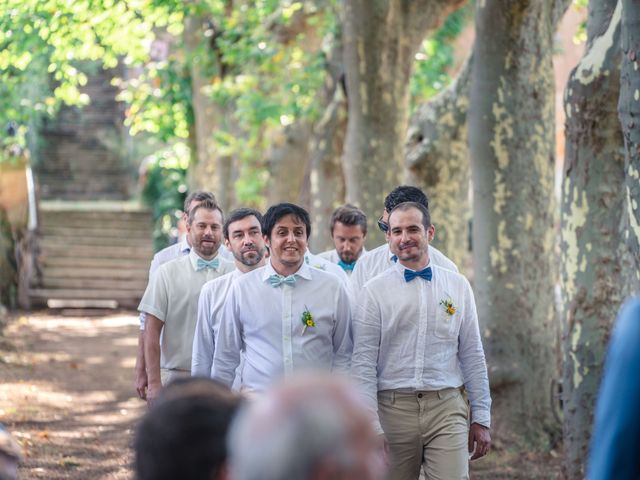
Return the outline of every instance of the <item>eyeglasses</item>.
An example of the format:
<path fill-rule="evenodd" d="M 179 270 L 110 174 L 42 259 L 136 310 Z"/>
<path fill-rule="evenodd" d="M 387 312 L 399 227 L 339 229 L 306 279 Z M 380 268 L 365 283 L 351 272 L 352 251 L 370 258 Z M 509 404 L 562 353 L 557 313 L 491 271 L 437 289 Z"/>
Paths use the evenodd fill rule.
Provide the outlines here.
<path fill-rule="evenodd" d="M 383 233 L 387 233 L 389 229 L 389 227 L 388 223 L 387 223 L 382 220 L 383 219 L 382 215 L 377 221 L 377 224 L 379 228 Z"/>

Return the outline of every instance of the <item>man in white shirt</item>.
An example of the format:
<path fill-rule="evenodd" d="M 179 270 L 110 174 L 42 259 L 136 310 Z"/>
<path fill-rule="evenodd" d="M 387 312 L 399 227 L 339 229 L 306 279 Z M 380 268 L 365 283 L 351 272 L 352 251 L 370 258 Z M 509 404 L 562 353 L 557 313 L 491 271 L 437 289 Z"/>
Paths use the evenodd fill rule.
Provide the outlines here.
<path fill-rule="evenodd" d="M 213 378 L 229 386 L 233 383 L 241 352 L 245 352 L 240 389 L 252 391 L 263 391 L 279 378 L 289 376 L 298 371 L 317 370 L 346 372 L 349 368 L 352 346 L 350 319 L 350 307 L 345 287 L 335 275 L 308 265 L 304 259 L 311 227 L 308 213 L 301 207 L 288 203 L 282 203 L 269 208 L 263 219 L 263 232 L 271 253 L 268 264 L 236 279 L 229 292 L 225 305 L 214 355 Z"/>
<path fill-rule="evenodd" d="M 421 204 L 410 202 L 398 205 L 389 216 L 389 238 L 391 250 L 398 258 L 397 263 L 365 284 L 354 322 L 354 351 L 352 361 L 352 376 L 364 392 L 373 413 L 377 413 L 379 420 L 375 427 L 386 436 L 391 452 L 391 479 L 417 479 L 424 464 L 426 479 L 468 479 L 468 451 L 473 453 L 471 460 L 486 455 L 490 445 L 490 400 L 488 377 L 472 290 L 467 280 L 461 275 L 436 265 L 430 259 L 429 241 L 433 238 L 434 231 L 428 210 Z M 471 410 L 470 429 L 467 424 L 468 407 L 461 389 L 463 385 L 468 394 Z"/>
<path fill-rule="evenodd" d="M 146 314 L 145 325 L 145 356 L 148 381 L 147 401 L 152 402 L 160 391 L 161 387 L 177 377 L 190 375 L 192 346 L 197 316 L 198 297 L 203 284 L 233 270 L 233 263 L 217 257 L 222 235 L 222 210 L 213 202 L 205 200 L 191 209 L 187 226 L 189 238 L 192 248 L 188 255 L 173 260 L 159 267 L 138 309 Z"/>
<path fill-rule="evenodd" d="M 363 211 L 352 205 L 348 204 L 336 209 L 333 213 L 330 222 L 330 232 L 335 248 L 321 253 L 317 255 L 339 265 L 350 276 L 359 257 L 365 252 L 364 245 L 367 232 L 367 218 Z"/>
<path fill-rule="evenodd" d="M 387 242 L 386 243 L 362 255 L 358 261 L 350 278 L 350 288 L 354 303 L 358 302 L 358 297 L 365 283 L 394 264 L 396 257 L 390 250 Z M 378 221 L 378 226 L 385 234 L 388 242 L 388 221 L 389 212 L 399 204 L 406 202 L 416 202 L 428 209 L 428 199 L 424 192 L 417 187 L 409 186 L 399 186 L 387 195 L 384 201 L 384 210 Z M 451 260 L 433 246 L 429 245 L 429 254 L 432 264 L 457 272 L 458 268 Z"/>
<path fill-rule="evenodd" d="M 228 291 L 235 279 L 244 274 L 264 265 L 266 249 L 261 227 L 262 216 L 258 211 L 248 208 L 240 208 L 232 212 L 226 220 L 223 227 L 223 234 L 226 247 L 232 252 L 236 269 L 230 273 L 206 283 L 201 290 L 198 305 L 197 323 L 193 341 L 191 375 L 198 376 L 210 377 L 217 335 L 219 328 L 222 310 Z"/>
<path fill-rule="evenodd" d="M 145 313 L 141 311 L 139 316 L 140 324 L 140 329 L 138 339 L 138 345 L 135 369 L 134 382 L 138 396 L 142 399 L 146 399 L 146 392 L 148 383 L 144 355 L 144 335 Z M 161 250 L 154 255 L 150 266 L 148 278 L 148 284 L 145 292 L 149 289 L 152 279 L 159 266 L 172 260 L 189 254 L 191 247 L 188 236 L 184 240 L 169 246 Z M 193 191 L 185 198 L 182 220 L 187 223 L 190 210 L 201 202 L 205 200 L 216 202 L 215 196 L 211 192 L 201 191 Z"/>

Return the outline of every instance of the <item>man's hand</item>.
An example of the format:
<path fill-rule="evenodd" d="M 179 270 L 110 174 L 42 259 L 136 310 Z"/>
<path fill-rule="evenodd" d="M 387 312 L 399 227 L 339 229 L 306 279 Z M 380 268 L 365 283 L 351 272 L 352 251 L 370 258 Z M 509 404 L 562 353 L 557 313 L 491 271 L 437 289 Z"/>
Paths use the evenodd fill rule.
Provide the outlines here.
<path fill-rule="evenodd" d="M 476 423 L 472 423 L 470 427 L 469 435 L 468 450 L 470 454 L 473 452 L 473 456 L 469 460 L 474 460 L 483 457 L 489 450 L 491 442 L 490 432 L 488 428 Z"/>
<path fill-rule="evenodd" d="M 147 403 L 150 407 L 158 396 L 163 385 L 159 384 L 152 383 L 148 385 L 148 387 L 146 397 Z"/>
<path fill-rule="evenodd" d="M 139 333 L 135 368 L 134 371 L 134 384 L 139 398 L 146 399 L 147 391 L 148 379 L 146 371 L 146 367 L 144 353 L 144 332 L 142 329 Z"/>

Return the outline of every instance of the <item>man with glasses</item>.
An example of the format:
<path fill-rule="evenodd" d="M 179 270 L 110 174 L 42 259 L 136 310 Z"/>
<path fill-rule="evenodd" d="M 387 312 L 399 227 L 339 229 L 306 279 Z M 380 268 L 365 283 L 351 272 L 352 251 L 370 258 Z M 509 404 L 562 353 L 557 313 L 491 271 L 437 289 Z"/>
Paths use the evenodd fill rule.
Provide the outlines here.
<path fill-rule="evenodd" d="M 350 278 L 350 283 L 352 298 L 355 302 L 364 285 L 367 281 L 395 264 L 398 258 L 390 251 L 388 243 L 386 243 L 362 255 L 359 259 Z M 384 201 L 384 209 L 382 215 L 378 220 L 378 226 L 385 234 L 388 242 L 389 234 L 388 216 L 390 212 L 399 204 L 407 202 L 416 202 L 428 209 L 428 199 L 424 192 L 417 187 L 409 186 L 399 186 L 387 195 Z M 451 271 L 458 272 L 457 266 L 441 252 L 429 244 L 429 257 L 432 263 Z"/>

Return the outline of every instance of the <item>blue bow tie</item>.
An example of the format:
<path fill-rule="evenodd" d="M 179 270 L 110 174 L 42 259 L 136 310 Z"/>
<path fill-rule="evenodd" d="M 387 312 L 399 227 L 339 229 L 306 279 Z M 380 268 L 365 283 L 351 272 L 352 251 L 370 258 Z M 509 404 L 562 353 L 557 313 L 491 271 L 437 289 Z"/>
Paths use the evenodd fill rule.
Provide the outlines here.
<path fill-rule="evenodd" d="M 347 263 L 342 260 L 339 260 L 338 264 L 343 270 L 348 271 L 353 271 L 356 262 Z"/>
<path fill-rule="evenodd" d="M 198 258 L 197 261 L 196 267 L 196 271 L 199 271 L 207 268 L 212 269 L 217 269 L 219 266 L 219 259 L 214 259 L 207 261 L 200 258 Z"/>
<path fill-rule="evenodd" d="M 420 277 L 428 281 L 432 281 L 432 270 L 430 266 L 420 271 L 414 271 L 407 269 L 404 270 L 404 277 L 406 282 L 410 282 L 417 277 Z"/>
<path fill-rule="evenodd" d="M 394 255 L 390 258 L 392 262 L 397 263 L 398 259 L 399 258 L 395 255 Z"/>
<path fill-rule="evenodd" d="M 283 284 L 294 286 L 296 281 L 295 273 L 294 275 L 285 276 L 277 274 L 272 274 L 269 278 L 270 285 L 275 288 Z"/>

